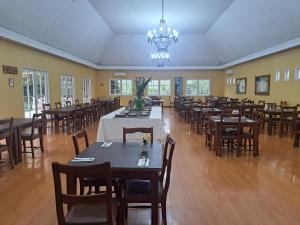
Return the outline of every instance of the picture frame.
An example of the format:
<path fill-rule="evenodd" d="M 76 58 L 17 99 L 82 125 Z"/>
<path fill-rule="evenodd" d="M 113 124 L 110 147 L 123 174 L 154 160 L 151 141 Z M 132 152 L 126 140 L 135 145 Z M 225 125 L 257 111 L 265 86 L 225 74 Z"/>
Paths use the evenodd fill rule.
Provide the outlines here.
<path fill-rule="evenodd" d="M 247 86 L 247 78 L 245 77 L 241 78 L 237 78 L 236 81 L 236 94 L 246 94 Z"/>
<path fill-rule="evenodd" d="M 175 77 L 175 96 L 182 96 L 183 82 L 183 77 Z"/>
<path fill-rule="evenodd" d="M 8 81 L 9 87 L 14 87 L 14 78 L 9 78 Z"/>
<path fill-rule="evenodd" d="M 270 94 L 270 75 L 260 75 L 255 77 L 255 95 L 262 95 L 269 96 Z"/>

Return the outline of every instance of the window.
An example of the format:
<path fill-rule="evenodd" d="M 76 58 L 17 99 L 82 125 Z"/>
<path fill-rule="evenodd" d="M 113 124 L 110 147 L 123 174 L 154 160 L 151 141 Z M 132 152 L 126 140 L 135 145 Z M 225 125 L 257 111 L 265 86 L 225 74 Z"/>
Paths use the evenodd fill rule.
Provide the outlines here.
<path fill-rule="evenodd" d="M 91 78 L 82 78 L 82 91 L 83 99 L 83 103 L 89 103 L 91 98 Z"/>
<path fill-rule="evenodd" d="M 157 96 L 170 96 L 171 92 L 171 84 L 170 80 L 151 80 L 148 85 L 148 95 Z"/>
<path fill-rule="evenodd" d="M 234 77 L 232 77 L 232 84 L 235 84 L 235 80 L 236 81 Z"/>
<path fill-rule="evenodd" d="M 296 67 L 295 72 L 295 80 L 300 80 L 300 67 Z"/>
<path fill-rule="evenodd" d="M 132 95 L 132 80 L 125 80 L 111 79 L 110 82 L 109 87 L 109 91 L 110 95 L 124 95 L 122 96 L 128 95 Z"/>
<path fill-rule="evenodd" d="M 186 95 L 191 96 L 205 96 L 210 95 L 210 80 L 187 80 L 186 87 Z"/>
<path fill-rule="evenodd" d="M 63 74 L 61 76 L 61 101 L 63 105 L 64 105 L 66 101 L 69 101 L 74 102 L 75 98 L 75 79 L 73 75 L 69 75 Z"/>
<path fill-rule="evenodd" d="M 290 80 L 290 69 L 288 68 L 285 69 L 284 80 L 286 81 Z"/>
<path fill-rule="evenodd" d="M 38 70 L 32 69 L 22 69 L 23 90 L 24 98 L 24 113 L 26 118 L 32 118 L 33 113 L 39 113 L 43 111 L 42 105 L 46 103 L 49 103 L 49 98 L 48 77 L 48 73 L 45 71 Z"/>
<path fill-rule="evenodd" d="M 281 74 L 280 70 L 276 70 L 275 73 L 275 81 L 280 81 L 280 78 Z"/>
<path fill-rule="evenodd" d="M 229 76 L 227 79 L 227 85 L 230 85 L 231 84 L 231 80 Z"/>

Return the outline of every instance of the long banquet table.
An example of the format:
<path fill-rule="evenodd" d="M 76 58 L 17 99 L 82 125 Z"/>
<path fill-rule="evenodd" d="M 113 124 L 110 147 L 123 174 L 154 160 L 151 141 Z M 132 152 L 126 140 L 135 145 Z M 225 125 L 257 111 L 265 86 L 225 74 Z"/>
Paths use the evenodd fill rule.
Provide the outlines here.
<path fill-rule="evenodd" d="M 134 117 L 130 118 L 116 117 L 116 114 L 120 113 L 125 110 L 125 106 L 115 111 L 100 118 L 99 127 L 98 125 L 97 142 L 114 141 L 122 141 L 123 137 L 123 127 L 129 128 L 136 127 L 153 127 L 153 139 L 161 142 L 166 138 L 166 133 L 164 129 L 162 115 L 162 111 L 161 107 L 152 107 L 149 118 L 147 117 L 138 117 L 140 118 Z M 127 136 L 129 140 L 141 140 L 141 134 L 131 134 Z"/>
<path fill-rule="evenodd" d="M 142 146 L 140 142 L 129 142 L 125 143 L 116 142 L 112 143 L 110 147 L 100 147 L 104 142 L 97 142 L 90 145 L 87 149 L 80 153 L 77 157 L 92 157 L 96 159 L 92 162 L 69 162 L 70 165 L 89 165 L 98 164 L 106 162 L 110 162 L 112 175 L 113 178 L 134 179 L 142 179 L 151 180 L 151 191 L 152 195 L 151 200 L 152 225 L 158 225 L 158 200 L 157 196 L 158 192 L 158 179 L 159 173 L 162 168 L 162 144 L 158 142 L 154 141 L 154 143 L 147 146 Z M 68 193 L 76 193 L 76 187 L 75 183 L 76 181 L 73 177 L 68 177 L 68 185 L 67 187 Z M 149 160 L 149 164 L 147 167 L 143 166 L 138 166 L 138 162 L 142 155 L 146 151 L 147 153 L 147 157 Z"/>

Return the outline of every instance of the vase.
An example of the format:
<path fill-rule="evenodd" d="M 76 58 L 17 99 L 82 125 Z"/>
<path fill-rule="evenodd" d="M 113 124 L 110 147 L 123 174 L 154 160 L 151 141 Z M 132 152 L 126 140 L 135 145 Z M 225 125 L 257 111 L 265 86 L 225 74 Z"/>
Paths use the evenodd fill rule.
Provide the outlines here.
<path fill-rule="evenodd" d="M 144 105 L 144 101 L 141 97 L 137 97 L 135 100 L 136 109 L 138 110 L 142 110 Z"/>

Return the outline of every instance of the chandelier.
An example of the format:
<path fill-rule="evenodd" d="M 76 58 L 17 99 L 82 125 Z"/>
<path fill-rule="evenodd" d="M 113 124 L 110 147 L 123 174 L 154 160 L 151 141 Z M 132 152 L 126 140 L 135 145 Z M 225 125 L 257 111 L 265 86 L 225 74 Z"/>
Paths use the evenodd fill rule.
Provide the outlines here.
<path fill-rule="evenodd" d="M 163 67 L 165 63 L 167 63 L 169 60 L 170 55 L 169 55 L 168 51 L 159 51 L 156 53 L 151 54 L 151 58 L 153 62 L 155 62 L 158 67 Z"/>
<path fill-rule="evenodd" d="M 178 31 L 167 26 L 166 22 L 164 19 L 164 0 L 162 0 L 162 16 L 160 22 L 160 23 L 157 29 L 149 30 L 147 34 L 148 38 L 148 43 L 152 44 L 156 44 L 155 45 L 157 49 L 157 53 L 151 54 L 152 61 L 157 62 L 157 66 L 163 66 L 163 64 L 161 64 L 162 59 L 165 59 L 162 61 L 167 62 L 169 59 L 168 47 L 173 43 L 176 43 L 178 39 Z M 159 59 L 159 62 L 156 61 Z"/>

